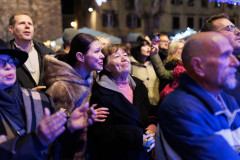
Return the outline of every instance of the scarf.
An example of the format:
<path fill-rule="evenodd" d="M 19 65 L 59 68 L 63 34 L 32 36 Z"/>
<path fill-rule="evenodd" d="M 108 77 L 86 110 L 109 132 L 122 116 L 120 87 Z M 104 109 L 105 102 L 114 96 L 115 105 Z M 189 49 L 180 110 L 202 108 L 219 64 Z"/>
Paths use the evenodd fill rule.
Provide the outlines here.
<path fill-rule="evenodd" d="M 1 113 L 4 118 L 3 113 L 9 118 L 19 127 L 23 129 L 26 129 L 25 122 L 25 113 L 23 105 L 22 94 L 21 88 L 20 87 L 18 83 L 15 83 L 13 86 L 8 88 L 4 90 L 0 90 L 0 115 Z"/>

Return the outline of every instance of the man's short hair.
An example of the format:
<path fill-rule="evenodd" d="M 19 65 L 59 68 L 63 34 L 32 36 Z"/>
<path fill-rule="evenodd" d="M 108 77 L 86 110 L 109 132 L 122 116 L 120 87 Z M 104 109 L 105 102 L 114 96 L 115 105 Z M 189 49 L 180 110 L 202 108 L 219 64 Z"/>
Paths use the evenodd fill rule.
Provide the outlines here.
<path fill-rule="evenodd" d="M 219 13 L 221 14 L 214 15 L 208 18 L 205 23 L 201 28 L 200 32 L 213 31 L 215 31 L 215 26 L 213 25 L 213 21 L 218 20 L 216 19 L 224 18 L 229 20 L 229 16 L 228 15 L 224 13 Z"/>
<path fill-rule="evenodd" d="M 26 15 L 30 17 L 30 15 L 24 12 L 19 12 L 21 13 L 17 13 L 11 16 L 9 20 L 9 26 L 14 26 L 16 22 L 15 17 L 15 16 L 20 15 Z"/>

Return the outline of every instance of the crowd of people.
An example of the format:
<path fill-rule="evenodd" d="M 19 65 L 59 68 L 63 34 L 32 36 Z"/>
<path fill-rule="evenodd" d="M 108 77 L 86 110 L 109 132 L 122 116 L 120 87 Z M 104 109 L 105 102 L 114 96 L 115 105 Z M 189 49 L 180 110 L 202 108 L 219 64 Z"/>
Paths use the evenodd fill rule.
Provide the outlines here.
<path fill-rule="evenodd" d="M 0 41 L 0 159 L 12 159 L 97 160 L 191 160 L 195 159 L 234 160 L 240 160 L 240 97 L 238 93 L 240 76 L 238 68 L 240 64 L 237 58 L 240 53 L 240 29 L 230 21 L 228 15 L 223 13 L 211 16 L 202 27 L 201 31 L 183 40 L 171 42 L 167 34 L 161 33 L 151 40 L 147 35 L 140 35 L 134 44 L 114 44 L 106 37 L 95 37 L 91 34 L 81 33 L 72 28 L 65 29 L 62 36 L 64 43 L 63 48 L 54 52 L 41 43 L 33 39 L 34 33 L 34 25 L 29 14 L 25 13 L 16 13 L 9 20 L 9 30 L 15 38 L 9 42 Z"/>

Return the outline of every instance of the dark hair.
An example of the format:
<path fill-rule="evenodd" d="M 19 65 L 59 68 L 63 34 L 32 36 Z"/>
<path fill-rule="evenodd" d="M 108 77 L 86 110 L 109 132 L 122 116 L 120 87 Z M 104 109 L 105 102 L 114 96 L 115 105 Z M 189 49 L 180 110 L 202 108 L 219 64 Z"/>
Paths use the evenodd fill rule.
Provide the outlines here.
<path fill-rule="evenodd" d="M 219 13 L 221 14 L 214 15 L 210 17 L 206 20 L 205 25 L 204 23 L 200 30 L 200 32 L 213 31 L 215 31 L 215 26 L 213 25 L 213 21 L 218 20 L 216 19 L 224 18 L 229 20 L 229 16 L 228 15 L 224 13 Z"/>
<path fill-rule="evenodd" d="M 15 16 L 20 15 L 26 15 L 30 17 L 31 19 L 30 15 L 24 12 L 20 12 L 18 13 L 17 13 L 11 16 L 9 20 L 9 25 L 14 26 L 16 22 L 15 17 Z"/>
<path fill-rule="evenodd" d="M 141 53 L 141 47 L 147 44 L 148 45 L 150 45 L 148 41 L 144 39 L 139 39 L 137 43 L 137 46 L 132 48 L 131 49 L 131 54 L 134 58 L 136 60 L 141 63 L 144 63 L 143 56 Z"/>
<path fill-rule="evenodd" d="M 125 50 L 123 51 L 127 52 L 126 47 L 124 45 L 120 44 L 112 44 L 110 45 L 105 47 L 101 50 L 103 54 L 105 57 L 103 60 L 103 64 L 104 66 L 107 65 L 109 56 L 110 56 L 114 53 L 115 53 L 120 49 Z"/>
<path fill-rule="evenodd" d="M 73 67 L 77 61 L 76 54 L 77 52 L 81 52 L 82 54 L 86 54 L 89 49 L 90 44 L 94 41 L 98 39 L 92 35 L 84 33 L 78 33 L 72 40 L 70 46 L 70 50 L 68 54 L 64 54 L 56 55 L 56 58 L 67 63 Z"/>

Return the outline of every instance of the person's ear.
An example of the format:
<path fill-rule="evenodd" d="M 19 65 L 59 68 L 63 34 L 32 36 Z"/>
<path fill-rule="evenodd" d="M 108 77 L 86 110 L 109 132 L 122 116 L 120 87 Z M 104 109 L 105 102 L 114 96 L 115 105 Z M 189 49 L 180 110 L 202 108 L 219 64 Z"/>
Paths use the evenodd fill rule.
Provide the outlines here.
<path fill-rule="evenodd" d="M 202 77 L 206 75 L 205 74 L 203 66 L 202 59 L 199 57 L 193 57 L 191 60 L 191 64 L 192 68 L 196 74 Z"/>
<path fill-rule="evenodd" d="M 77 52 L 76 55 L 77 60 L 80 62 L 84 62 L 85 61 L 85 57 L 81 52 Z"/>
<path fill-rule="evenodd" d="M 13 33 L 13 27 L 14 26 L 10 25 L 9 24 L 8 29 L 11 33 L 12 35 Z"/>

